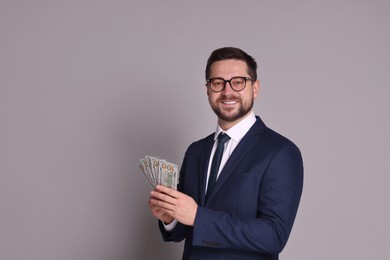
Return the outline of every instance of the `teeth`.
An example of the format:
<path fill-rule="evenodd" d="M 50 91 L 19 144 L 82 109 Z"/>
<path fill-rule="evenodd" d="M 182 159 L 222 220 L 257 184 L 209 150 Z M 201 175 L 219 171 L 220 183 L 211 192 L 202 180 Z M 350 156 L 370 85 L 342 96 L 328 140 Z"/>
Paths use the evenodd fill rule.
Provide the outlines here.
<path fill-rule="evenodd" d="M 222 103 L 229 104 L 234 104 L 238 102 L 236 101 L 225 101 Z"/>

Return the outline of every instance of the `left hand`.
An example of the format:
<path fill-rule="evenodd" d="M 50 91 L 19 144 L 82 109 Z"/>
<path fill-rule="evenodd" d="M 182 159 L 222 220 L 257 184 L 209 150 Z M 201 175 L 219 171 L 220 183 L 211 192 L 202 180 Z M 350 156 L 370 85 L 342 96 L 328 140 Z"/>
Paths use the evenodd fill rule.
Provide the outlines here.
<path fill-rule="evenodd" d="M 155 190 L 151 191 L 150 196 L 151 194 L 150 202 L 155 205 L 159 206 L 161 210 L 171 216 L 175 219 L 183 224 L 191 226 L 195 225 L 194 224 L 195 218 L 198 206 L 196 202 L 193 199 L 193 198 L 183 193 L 166 187 L 161 185 L 157 185 Z"/>

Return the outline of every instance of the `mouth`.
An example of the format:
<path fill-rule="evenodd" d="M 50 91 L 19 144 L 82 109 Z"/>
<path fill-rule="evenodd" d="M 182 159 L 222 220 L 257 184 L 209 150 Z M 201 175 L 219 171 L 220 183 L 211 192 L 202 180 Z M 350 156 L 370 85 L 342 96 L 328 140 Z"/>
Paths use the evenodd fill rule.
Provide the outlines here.
<path fill-rule="evenodd" d="M 222 104 L 227 105 L 234 105 L 238 103 L 238 101 L 236 100 L 225 100 L 221 101 Z"/>

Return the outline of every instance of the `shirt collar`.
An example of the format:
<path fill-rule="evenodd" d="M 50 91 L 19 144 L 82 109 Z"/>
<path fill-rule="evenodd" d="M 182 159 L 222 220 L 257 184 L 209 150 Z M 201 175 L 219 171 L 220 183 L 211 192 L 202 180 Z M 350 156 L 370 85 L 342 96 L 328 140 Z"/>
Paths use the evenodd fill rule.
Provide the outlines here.
<path fill-rule="evenodd" d="M 253 111 L 251 111 L 251 113 L 246 117 L 238 123 L 226 131 L 226 134 L 228 134 L 230 138 L 236 142 L 239 142 L 243 137 L 246 134 L 256 121 L 256 118 Z M 217 128 L 214 137 L 214 141 L 216 140 L 220 132 L 224 132 L 222 128 L 217 123 Z"/>

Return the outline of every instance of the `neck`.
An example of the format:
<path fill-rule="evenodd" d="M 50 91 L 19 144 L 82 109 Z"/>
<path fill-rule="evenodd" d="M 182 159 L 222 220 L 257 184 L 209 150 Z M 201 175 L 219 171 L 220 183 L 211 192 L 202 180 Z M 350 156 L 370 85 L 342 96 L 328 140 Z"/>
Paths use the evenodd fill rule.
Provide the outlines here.
<path fill-rule="evenodd" d="M 240 118 L 235 120 L 236 121 L 227 121 L 220 118 L 218 118 L 218 123 L 223 130 L 226 131 L 237 124 L 251 114 L 252 111 L 250 111 L 250 112 Z"/>

